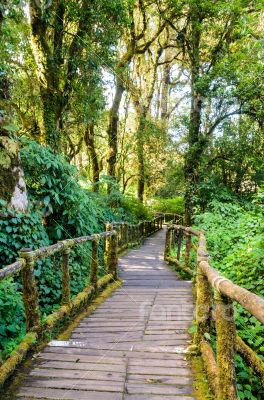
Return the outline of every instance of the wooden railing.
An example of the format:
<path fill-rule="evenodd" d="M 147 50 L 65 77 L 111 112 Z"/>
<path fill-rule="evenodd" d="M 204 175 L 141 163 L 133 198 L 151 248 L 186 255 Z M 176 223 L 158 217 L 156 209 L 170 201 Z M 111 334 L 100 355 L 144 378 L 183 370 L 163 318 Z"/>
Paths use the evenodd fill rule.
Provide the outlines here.
<path fill-rule="evenodd" d="M 29 248 L 21 249 L 18 260 L 12 264 L 0 270 L 0 281 L 9 278 L 15 274 L 21 272 L 22 280 L 22 288 L 26 322 L 26 330 L 27 334 L 16 350 L 0 368 L 0 388 L 12 373 L 20 361 L 22 361 L 29 349 L 31 349 L 36 341 L 40 341 L 47 332 L 52 332 L 55 328 L 60 326 L 79 312 L 83 310 L 98 291 L 107 285 L 111 281 L 118 279 L 118 253 L 128 247 L 140 243 L 144 237 L 148 236 L 162 228 L 162 217 L 157 217 L 150 221 L 144 221 L 134 225 L 125 222 L 117 223 L 105 223 L 106 231 L 101 233 L 61 241 L 55 244 L 35 250 Z M 60 254 L 62 258 L 61 265 L 61 289 L 62 293 L 61 298 L 61 307 L 43 320 L 41 316 L 38 299 L 38 292 L 34 272 L 34 267 L 37 260 L 52 256 L 55 254 Z M 72 299 L 70 289 L 70 283 L 71 279 L 69 267 L 69 257 L 70 253 L 75 247 L 91 241 L 90 281 L 90 285 Z M 105 274 L 102 278 L 98 279 L 98 251 L 100 239 L 104 242 L 103 247 L 104 266 Z"/>
<path fill-rule="evenodd" d="M 184 216 L 179 214 L 173 213 L 167 213 L 161 212 L 157 212 L 153 214 L 155 215 L 153 216 L 157 217 L 159 216 L 163 218 L 163 224 L 183 224 Z"/>
<path fill-rule="evenodd" d="M 167 262 L 174 265 L 177 269 L 194 277 L 196 282 L 196 332 L 194 338 L 194 346 L 202 355 L 210 386 L 217 400 L 238 400 L 237 394 L 234 357 L 237 351 L 264 383 L 264 363 L 250 347 L 237 335 L 234 314 L 233 303 L 236 302 L 264 325 L 264 299 L 235 284 L 218 273 L 208 262 L 209 256 L 206 245 L 206 239 L 203 231 L 199 231 L 179 225 L 172 225 L 167 227 L 164 257 Z M 209 339 L 213 328 L 216 332 L 216 358 Z M 196 253 L 196 263 L 195 268 L 191 268 L 190 261 L 190 254 L 192 248 Z M 193 244 L 193 237 L 196 237 L 197 244 Z M 176 256 L 171 257 L 172 249 Z"/>

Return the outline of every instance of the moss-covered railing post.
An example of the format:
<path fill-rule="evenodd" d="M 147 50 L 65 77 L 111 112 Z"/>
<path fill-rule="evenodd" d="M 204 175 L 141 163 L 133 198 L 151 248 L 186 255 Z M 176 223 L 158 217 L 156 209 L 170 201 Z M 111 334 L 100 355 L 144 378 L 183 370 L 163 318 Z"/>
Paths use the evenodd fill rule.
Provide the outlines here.
<path fill-rule="evenodd" d="M 177 250 L 177 260 L 180 261 L 181 249 L 182 242 L 183 236 L 183 230 L 180 228 L 179 227 L 178 234 L 178 238 L 177 236 L 178 241 Z"/>
<path fill-rule="evenodd" d="M 231 300 L 227 297 L 221 294 L 216 289 L 215 293 L 216 305 L 216 315 L 217 357 L 217 400 L 238 400 L 237 394 L 236 381 L 234 357 L 235 353 L 236 331 L 235 327 L 233 305 Z"/>
<path fill-rule="evenodd" d="M 70 301 L 71 303 L 70 296 L 70 282 L 69 263 L 69 259 L 70 249 L 68 248 L 63 251 L 62 256 L 62 297 L 61 304 L 70 306 Z"/>
<path fill-rule="evenodd" d="M 22 272 L 23 300 L 24 304 L 26 319 L 26 332 L 34 330 L 38 328 L 40 324 L 40 313 L 38 301 L 38 294 L 35 280 L 34 271 L 34 259 L 30 254 L 33 249 L 27 248 L 23 248 L 19 253 L 20 258 L 25 259 L 25 265 Z"/>
<path fill-rule="evenodd" d="M 98 251 L 99 237 L 95 237 L 92 241 L 92 251 L 91 258 L 90 277 L 90 282 L 92 286 L 93 286 L 95 290 L 97 289 L 98 275 Z"/>
<path fill-rule="evenodd" d="M 128 223 L 125 222 L 124 225 L 124 236 L 125 248 L 128 248 L 129 244 L 129 236 L 128 227 Z"/>
<path fill-rule="evenodd" d="M 114 279 L 118 279 L 118 249 L 117 236 L 116 232 L 114 232 L 111 237 L 111 243 L 110 262 L 110 273 L 112 273 L 114 278 Z"/>
<path fill-rule="evenodd" d="M 188 268 L 189 268 L 190 264 L 190 255 L 192 244 L 192 237 L 190 233 L 185 233 L 186 242 L 185 251 L 185 267 Z"/>
<path fill-rule="evenodd" d="M 114 278 L 117 279 L 118 275 L 117 267 L 118 263 L 118 235 L 117 231 L 114 231 L 111 235 L 106 237 L 105 239 L 104 260 L 106 270 L 113 275 Z M 106 222 L 105 227 L 106 231 L 110 231 L 113 230 L 112 224 Z"/>
<path fill-rule="evenodd" d="M 200 345 L 203 340 L 205 340 L 205 334 L 210 333 L 211 317 L 212 306 L 213 304 L 212 290 L 207 278 L 203 273 L 200 268 L 199 264 L 203 261 L 207 261 L 209 256 L 207 252 L 206 245 L 206 241 L 205 237 L 203 233 L 201 233 L 199 238 L 199 242 L 197 254 L 197 263 L 196 286 L 196 317 L 197 329 L 194 341 L 200 351 Z"/>
<path fill-rule="evenodd" d="M 105 271 L 109 272 L 110 268 L 110 258 L 111 240 L 111 236 L 106 236 L 104 242 L 104 263 Z M 112 224 L 107 222 L 105 224 L 105 231 L 108 232 L 112 230 L 113 228 Z"/>
<path fill-rule="evenodd" d="M 172 231 L 173 230 L 168 227 L 166 231 L 165 244 L 164 257 L 165 261 L 170 255 L 171 249 L 171 239 L 172 235 L 171 233 Z"/>

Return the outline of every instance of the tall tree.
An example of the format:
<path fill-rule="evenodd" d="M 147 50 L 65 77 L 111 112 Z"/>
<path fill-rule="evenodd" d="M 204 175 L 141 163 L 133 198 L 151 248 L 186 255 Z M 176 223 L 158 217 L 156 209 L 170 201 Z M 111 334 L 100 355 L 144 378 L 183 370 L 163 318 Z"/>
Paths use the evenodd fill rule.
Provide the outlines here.
<path fill-rule="evenodd" d="M 129 21 L 129 25 L 120 43 L 121 51 L 120 57 L 115 70 L 116 88 L 113 103 L 109 115 L 109 123 L 107 131 L 108 139 L 108 143 L 107 172 L 108 176 L 115 179 L 116 177 L 116 168 L 118 145 L 118 130 L 119 110 L 123 94 L 127 85 L 127 70 L 133 57 L 144 54 L 149 48 L 153 42 L 157 39 L 164 29 L 167 24 L 159 18 L 156 22 L 154 33 L 153 30 L 153 22 L 147 16 L 148 11 L 155 6 L 155 2 L 140 1 L 136 0 L 128 9 Z M 108 192 L 111 192 L 111 184 L 108 187 Z"/>
<path fill-rule="evenodd" d="M 15 133 L 10 125 L 12 121 L 10 113 L 10 108 L 8 104 L 10 99 L 11 80 L 7 73 L 6 65 L 0 65 L 1 72 L 0 83 L 0 155 L 0 198 L 5 201 L 8 206 L 14 210 L 26 212 L 28 208 L 28 199 L 23 169 L 20 161 L 18 140 Z M 1 41 L 6 44 L 9 33 L 8 28 L 4 27 L 5 21 L 5 15 L 7 2 L 3 2 L 0 12 L 0 33 Z M 14 14 L 18 11 L 14 8 Z"/>
<path fill-rule="evenodd" d="M 43 123 L 46 142 L 55 150 L 60 150 L 63 133 L 63 112 L 67 109 L 75 80 L 79 78 L 79 68 L 86 54 L 83 50 L 88 48 L 88 58 L 104 60 L 101 64 L 108 63 L 107 53 L 111 54 L 110 47 L 114 44 L 117 37 L 118 28 L 122 22 L 122 0 L 118 1 L 113 5 L 109 4 L 106 0 L 102 1 L 95 0 L 91 1 L 85 0 L 78 2 L 58 0 L 49 3 L 47 7 L 40 2 L 33 0 L 29 0 L 32 41 L 32 48 L 36 64 L 36 73 L 38 80 L 43 111 Z"/>

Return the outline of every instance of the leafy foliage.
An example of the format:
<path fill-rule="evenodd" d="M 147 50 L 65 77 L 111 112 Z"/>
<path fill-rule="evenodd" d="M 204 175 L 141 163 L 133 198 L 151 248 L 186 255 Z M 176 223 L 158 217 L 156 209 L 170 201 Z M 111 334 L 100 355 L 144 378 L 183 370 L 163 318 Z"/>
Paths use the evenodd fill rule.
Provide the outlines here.
<path fill-rule="evenodd" d="M 179 197 L 171 198 L 156 198 L 153 200 L 151 205 L 153 210 L 156 212 L 165 212 L 170 213 L 183 214 L 184 212 L 184 201 L 183 197 L 177 196 Z"/>

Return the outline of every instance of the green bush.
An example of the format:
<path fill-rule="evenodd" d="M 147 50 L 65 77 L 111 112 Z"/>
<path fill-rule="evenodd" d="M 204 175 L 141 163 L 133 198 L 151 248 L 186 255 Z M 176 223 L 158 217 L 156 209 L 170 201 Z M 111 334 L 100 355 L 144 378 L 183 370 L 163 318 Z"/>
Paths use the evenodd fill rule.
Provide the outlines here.
<path fill-rule="evenodd" d="M 23 139 L 21 153 L 21 158 L 25 172 L 26 182 L 31 201 L 35 203 L 42 212 L 47 232 L 50 239 L 54 241 L 89 234 L 104 230 L 104 221 L 114 219 L 114 213 L 107 205 L 102 203 L 94 194 L 81 187 L 78 182 L 78 172 L 76 168 L 68 163 L 66 159 L 60 155 L 56 155 L 46 147 L 41 146 L 36 142 Z"/>
<path fill-rule="evenodd" d="M 124 210 L 125 215 L 129 214 L 133 216 L 134 218 L 134 222 L 138 222 L 140 220 L 147 220 L 151 219 L 151 215 L 152 215 L 149 209 L 145 206 L 137 199 L 133 197 L 123 197 L 121 201 L 121 204 Z"/>
<path fill-rule="evenodd" d="M 158 198 L 156 198 L 152 201 L 151 206 L 154 212 L 163 212 L 179 214 L 183 214 L 184 212 L 184 198 L 180 196 L 177 197 L 168 199 Z"/>
<path fill-rule="evenodd" d="M 19 283 L 10 278 L 4 281 L 0 282 L 0 322 L 1 320 L 0 329 L 0 355 L 1 353 L 4 360 L 8 354 L 15 348 L 18 342 L 22 339 L 25 334 L 25 321 L 24 308 L 22 298 L 21 289 Z"/>

